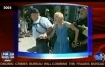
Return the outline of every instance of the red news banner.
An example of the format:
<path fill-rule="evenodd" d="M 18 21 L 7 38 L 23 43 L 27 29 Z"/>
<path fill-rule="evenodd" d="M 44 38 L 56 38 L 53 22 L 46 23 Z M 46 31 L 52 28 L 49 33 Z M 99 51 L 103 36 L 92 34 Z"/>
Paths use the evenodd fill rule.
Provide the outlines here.
<path fill-rule="evenodd" d="M 21 64 L 26 65 L 33 65 L 31 64 L 35 65 L 34 64 L 38 65 L 39 63 L 39 65 L 44 64 L 53 65 L 60 64 L 58 65 L 62 64 L 67 65 L 65 64 L 70 65 L 80 65 L 84 63 L 85 66 L 85 64 L 88 65 L 92 65 L 92 61 L 93 63 L 93 65 L 105 65 L 104 63 L 100 63 L 94 62 L 95 61 L 94 56 L 95 53 L 100 52 L 101 52 L 105 53 L 105 29 L 104 31 L 105 27 L 105 20 L 104 22 L 105 16 L 105 3 L 103 2 L 69 2 L 67 3 L 77 4 L 86 5 L 92 8 L 92 18 L 93 16 L 92 21 L 93 22 L 92 25 L 93 23 L 92 28 L 92 40 L 93 38 L 92 43 L 92 48 L 93 46 L 92 50 L 93 52 L 92 56 L 90 56 L 87 58 L 73 59 L 57 60 L 46 60 L 36 59 L 24 58 L 16 56 L 15 55 L 15 59 L 11 60 L 18 63 L 12 63 L 14 64 L 13 65 L 15 64 L 16 65 L 20 64 L 21 66 Z M 14 53 L 14 35 L 13 37 L 14 33 L 14 11 L 12 10 L 0 10 L 0 24 L 1 22 L 0 27 L 0 44 L 1 44 L 0 48 L 0 52 L 7 51 L 13 51 Z M 2 8 L 7 9 L 12 9 L 16 7 L 12 7 L 10 6 L 15 6 L 17 7 L 22 6 L 28 4 L 34 4 L 37 2 L 23 2 L 15 3 L 17 2 L 13 2 L 9 3 L 0 3 L 0 6 L 5 6 Z M 0 64 L 2 64 L 4 60 L 1 57 L 0 60 L 2 63 Z M 46 61 L 46 63 L 42 63 L 44 62 Z M 23 62 L 21 63 L 18 62 Z M 52 61 L 54 62 L 51 62 Z M 77 63 L 74 63 L 75 62 Z"/>

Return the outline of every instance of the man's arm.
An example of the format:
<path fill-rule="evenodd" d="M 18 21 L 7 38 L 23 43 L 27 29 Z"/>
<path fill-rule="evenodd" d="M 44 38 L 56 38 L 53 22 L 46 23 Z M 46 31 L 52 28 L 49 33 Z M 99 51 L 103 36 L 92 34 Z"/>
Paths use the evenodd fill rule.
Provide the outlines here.
<path fill-rule="evenodd" d="M 77 44 L 77 41 L 79 33 L 79 29 L 75 27 L 75 25 L 68 22 L 66 22 L 67 27 L 70 28 L 75 31 L 76 35 L 75 33 L 75 40 L 74 40 Z"/>
<path fill-rule="evenodd" d="M 40 35 L 41 40 L 42 39 L 46 39 L 51 37 L 52 35 L 53 28 L 51 27 L 49 27 L 47 31 L 43 34 Z"/>
<path fill-rule="evenodd" d="M 53 36 L 55 32 L 55 30 L 56 24 L 53 24 L 51 33 L 47 36 L 49 38 L 53 37 Z"/>
<path fill-rule="evenodd" d="M 45 27 L 46 25 L 47 30 L 45 34 L 48 35 L 50 35 L 51 34 L 53 30 L 53 26 L 51 22 L 49 22 L 51 21 L 46 18 Z"/>
<path fill-rule="evenodd" d="M 73 41 L 77 42 L 79 33 L 79 29 L 74 26 L 74 24 L 72 24 L 71 23 L 70 28 L 75 31 L 75 40 Z"/>
<path fill-rule="evenodd" d="M 52 32 L 53 30 L 51 22 L 46 18 L 45 17 L 44 24 L 47 29 L 47 31 L 45 33 L 41 35 L 44 39 L 49 38 L 46 36 L 49 36 Z"/>
<path fill-rule="evenodd" d="M 48 28 L 48 29 L 44 34 L 48 36 L 49 35 L 51 34 L 53 30 L 52 26 Z"/>

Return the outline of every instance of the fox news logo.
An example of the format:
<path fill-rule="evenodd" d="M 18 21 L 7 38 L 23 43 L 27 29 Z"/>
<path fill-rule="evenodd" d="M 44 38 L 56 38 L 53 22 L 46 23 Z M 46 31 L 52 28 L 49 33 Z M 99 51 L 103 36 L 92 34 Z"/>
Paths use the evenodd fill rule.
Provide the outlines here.
<path fill-rule="evenodd" d="M 105 54 L 100 52 L 96 53 L 94 56 L 95 60 L 99 62 L 104 61 L 105 61 Z"/>
<path fill-rule="evenodd" d="M 2 52 L 1 54 L 1 58 L 5 60 L 3 61 L 12 61 L 10 60 L 14 58 L 14 53 L 8 51 L 6 52 Z"/>

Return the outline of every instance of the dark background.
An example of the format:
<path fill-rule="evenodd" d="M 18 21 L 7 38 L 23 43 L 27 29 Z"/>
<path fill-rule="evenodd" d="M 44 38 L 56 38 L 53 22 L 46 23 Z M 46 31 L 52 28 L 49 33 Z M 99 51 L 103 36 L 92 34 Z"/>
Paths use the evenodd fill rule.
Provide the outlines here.
<path fill-rule="evenodd" d="M 67 2 L 70 3 L 79 4 L 86 5 L 92 8 L 93 14 L 93 37 L 92 35 L 93 39 L 93 45 L 92 43 L 93 47 L 93 56 L 89 56 L 88 58 L 77 59 L 71 60 L 52 60 L 54 61 L 67 61 L 65 62 L 70 61 L 95 61 L 94 59 L 94 55 L 95 53 L 100 51 L 105 53 L 105 2 Z M 5 10 L 0 10 L 0 52 L 5 51 L 14 51 L 14 45 L 15 47 L 14 40 L 14 29 L 13 31 L 14 27 L 13 26 L 15 22 L 14 23 L 13 17 L 14 19 L 13 13 L 14 15 L 14 11 L 12 10 L 7 10 L 9 11 Z M 8 5 L 21 6 L 23 5 L 37 3 L 35 2 L 18 2 L 20 3 L 14 2 L 10 2 L 12 3 L 0 3 L 0 5 Z M 13 60 L 18 61 L 35 61 L 39 62 L 37 61 L 43 61 L 41 62 L 46 61 L 46 62 L 48 61 L 50 62 L 51 60 L 41 60 L 37 59 L 39 60 L 24 58 L 16 58 Z M 2 61 L 4 60 L 0 58 L 0 61 Z"/>

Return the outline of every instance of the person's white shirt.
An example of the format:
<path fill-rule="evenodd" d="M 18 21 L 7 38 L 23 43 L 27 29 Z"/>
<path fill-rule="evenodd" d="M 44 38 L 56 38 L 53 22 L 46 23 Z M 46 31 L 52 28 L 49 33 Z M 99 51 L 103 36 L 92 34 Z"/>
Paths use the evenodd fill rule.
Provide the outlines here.
<path fill-rule="evenodd" d="M 47 19 L 49 18 L 39 16 L 37 20 L 32 22 L 37 23 L 39 23 L 40 21 L 41 25 L 37 24 L 37 26 L 34 26 L 33 24 L 32 29 L 32 34 L 35 39 L 39 37 L 40 35 L 41 34 L 37 32 L 36 29 L 40 32 L 43 33 L 48 32 L 41 26 L 42 24 L 45 28 L 49 29 L 48 28 L 52 26 L 51 22 Z"/>

